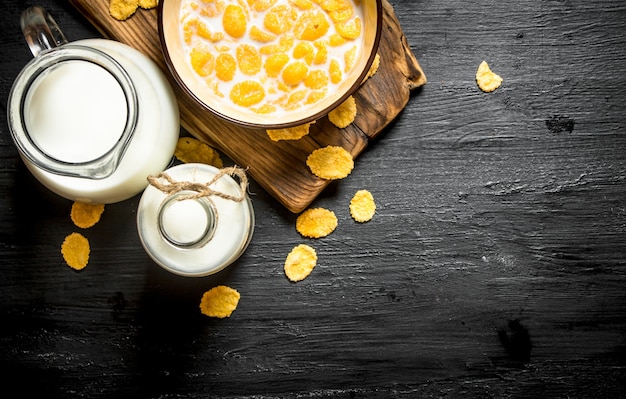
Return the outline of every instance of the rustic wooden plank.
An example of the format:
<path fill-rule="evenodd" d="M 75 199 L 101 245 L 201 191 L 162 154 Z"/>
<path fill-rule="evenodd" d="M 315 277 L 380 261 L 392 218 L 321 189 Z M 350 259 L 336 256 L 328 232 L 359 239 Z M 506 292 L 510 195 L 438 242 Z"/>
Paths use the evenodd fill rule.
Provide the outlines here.
<path fill-rule="evenodd" d="M 391 5 L 384 0 L 384 25 L 380 50 L 383 60 L 378 76 L 365 84 L 364 88 L 355 95 L 360 111 L 354 124 L 344 129 L 339 129 L 327 121 L 314 125 L 309 136 L 295 142 L 275 143 L 268 139 L 266 133 L 260 129 L 244 128 L 224 121 L 203 110 L 185 93 L 170 79 L 176 91 L 181 113 L 181 123 L 192 135 L 215 146 L 240 165 L 248 169 L 250 176 L 292 212 L 300 212 L 310 204 L 329 183 L 312 175 L 305 163 L 306 158 L 314 149 L 330 145 L 339 145 L 345 148 L 356 158 L 366 148 L 370 139 L 376 137 L 409 102 L 410 91 L 426 83 L 426 78 L 417 60 L 408 46 Z M 139 9 L 132 17 L 125 21 L 117 21 L 108 14 L 108 0 L 70 0 L 71 4 L 79 11 L 105 36 L 133 46 L 147 55 L 167 71 L 160 48 L 156 9 L 148 10 Z M 385 98 L 385 107 L 379 106 L 381 98 Z"/>

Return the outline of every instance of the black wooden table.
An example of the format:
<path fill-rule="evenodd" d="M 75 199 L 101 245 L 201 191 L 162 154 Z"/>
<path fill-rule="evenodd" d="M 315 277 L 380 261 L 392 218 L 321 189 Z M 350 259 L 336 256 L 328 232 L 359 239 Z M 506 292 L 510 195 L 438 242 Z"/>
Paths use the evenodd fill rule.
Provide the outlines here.
<path fill-rule="evenodd" d="M 325 239 L 305 240 L 294 230 L 295 217 L 253 182 L 251 189 L 257 219 L 253 241 L 241 259 L 219 275 L 203 278 L 180 278 L 157 267 L 143 251 L 134 225 L 139 197 L 107 206 L 101 222 L 82 232 L 93 246 L 89 265 L 79 273 L 66 266 L 59 252 L 64 237 L 77 229 L 69 218 L 71 202 L 48 192 L 24 169 L 5 124 L 7 97 L 14 78 L 31 57 L 19 28 L 19 13 L 32 2 L 9 0 L 2 2 L 0 165 L 0 391 L 68 398 L 151 397 L 157 398 L 226 397 L 384 398 L 389 397 L 622 397 L 626 396 L 626 2 L 613 0 L 431 1 L 392 0 L 407 37 L 429 80 L 394 123 L 358 158 L 351 176 L 330 186 L 313 204 L 333 210 L 340 220 L 337 230 Z M 211 319 L 198 310 L 201 293 L 221 283 L 241 292 L 239 306 L 229 319 Z M 306 280 L 293 284 L 284 277 L 283 262 L 290 249 L 301 242 L 317 248 L 318 265 Z M 71 41 L 99 34 L 64 1 L 42 1 Z M 366 224 L 353 223 L 346 204 L 358 189 L 370 189 L 379 205 L 375 218 Z M 493 94 L 479 91 L 473 75 L 483 59 L 505 80 Z"/>

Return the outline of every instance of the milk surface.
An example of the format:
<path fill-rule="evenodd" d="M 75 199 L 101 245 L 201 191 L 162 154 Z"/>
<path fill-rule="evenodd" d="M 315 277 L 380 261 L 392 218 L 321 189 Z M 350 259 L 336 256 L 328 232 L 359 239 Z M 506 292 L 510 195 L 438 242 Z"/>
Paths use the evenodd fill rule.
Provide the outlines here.
<path fill-rule="evenodd" d="M 163 217 L 163 228 L 170 238 L 181 244 L 195 243 L 201 239 L 207 230 L 209 223 L 209 219 L 205 207 L 196 199 L 189 199 L 185 200 L 174 200 L 164 212 Z"/>
<path fill-rule="evenodd" d="M 24 107 L 26 127 L 36 145 L 45 153 L 58 160 L 75 163 L 89 161 L 100 157 L 112 148 L 120 138 L 125 127 L 128 114 L 125 95 L 117 80 L 108 72 L 100 66 L 84 60 L 72 60 L 62 62 L 42 74 L 36 79 L 28 93 Z"/>

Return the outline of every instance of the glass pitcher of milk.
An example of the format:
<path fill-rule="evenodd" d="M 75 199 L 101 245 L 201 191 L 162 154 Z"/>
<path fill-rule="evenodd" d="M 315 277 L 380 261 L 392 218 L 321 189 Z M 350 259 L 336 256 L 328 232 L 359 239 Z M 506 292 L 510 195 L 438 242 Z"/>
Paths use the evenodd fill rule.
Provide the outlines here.
<path fill-rule="evenodd" d="M 54 192 L 71 200 L 86 202 L 113 203 L 127 199 L 141 192 L 148 185 L 147 176 L 163 171 L 171 162 L 180 130 L 179 111 L 174 92 L 162 70 L 145 55 L 123 43 L 104 39 L 86 39 L 69 43 L 51 16 L 42 7 L 29 7 L 22 14 L 22 30 L 34 57 L 19 74 L 12 87 L 8 103 L 8 121 L 13 140 L 23 161 L 31 173 L 45 186 Z"/>

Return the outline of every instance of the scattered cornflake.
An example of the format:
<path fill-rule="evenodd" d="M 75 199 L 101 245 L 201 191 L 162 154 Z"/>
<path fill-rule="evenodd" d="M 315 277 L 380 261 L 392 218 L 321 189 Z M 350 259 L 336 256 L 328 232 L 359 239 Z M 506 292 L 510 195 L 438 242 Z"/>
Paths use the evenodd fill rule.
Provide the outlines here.
<path fill-rule="evenodd" d="M 327 146 L 313 151 L 307 158 L 306 163 L 313 174 L 320 178 L 330 180 L 341 179 L 347 177 L 351 172 L 354 167 L 354 162 L 350 152 L 339 146 Z"/>
<path fill-rule="evenodd" d="M 476 75 L 476 81 L 478 86 L 482 91 L 487 92 L 492 92 L 498 88 L 501 84 L 503 80 L 500 76 L 491 71 L 489 66 L 486 61 L 482 61 L 477 70 Z"/>
<path fill-rule="evenodd" d="M 363 223 L 368 221 L 372 219 L 375 213 L 376 209 L 376 205 L 372 194 L 367 190 L 358 190 L 355 194 L 351 200 L 349 208 L 351 215 L 355 221 Z"/>
<path fill-rule="evenodd" d="M 155 8 L 158 4 L 158 0 L 110 0 L 109 7 L 109 12 L 112 17 L 120 21 L 124 21 L 133 15 L 136 11 L 138 7 L 142 8 L 147 9 Z"/>
<path fill-rule="evenodd" d="M 346 127 L 350 125 L 355 119 L 357 112 L 357 108 L 355 99 L 353 96 L 349 96 L 344 102 L 334 109 L 328 114 L 328 119 L 337 127 L 341 129 Z"/>
<path fill-rule="evenodd" d="M 223 318 L 230 317 L 233 312 L 237 307 L 240 297 L 240 293 L 234 289 L 227 286 L 220 285 L 212 288 L 204 293 L 201 299 L 200 306 L 201 313 L 210 317 Z"/>
<path fill-rule="evenodd" d="M 201 163 L 211 165 L 219 168 L 223 168 L 223 163 L 218 152 L 207 144 L 197 139 L 190 137 L 180 137 L 178 140 L 174 155 L 182 162 L 187 163 Z"/>
<path fill-rule="evenodd" d="M 147 9 L 151 9 L 157 7 L 158 3 L 158 0 L 138 0 L 138 5 L 142 8 Z"/>
<path fill-rule="evenodd" d="M 104 204 L 92 203 L 86 203 L 77 201 L 72 204 L 70 215 L 71 219 L 76 226 L 85 229 L 89 228 L 98 223 L 104 210 L 105 206 Z"/>
<path fill-rule="evenodd" d="M 319 238 L 327 236 L 335 230 L 338 224 L 337 218 L 334 212 L 323 208 L 310 208 L 300 214 L 296 220 L 296 229 L 302 236 L 310 238 Z"/>
<path fill-rule="evenodd" d="M 380 54 L 376 53 L 375 57 L 362 83 L 363 83 L 373 76 L 375 75 L 379 68 L 380 64 Z"/>
<path fill-rule="evenodd" d="M 289 140 L 298 140 L 305 136 L 309 134 L 310 127 L 313 122 L 293 127 L 288 128 L 276 129 L 269 129 L 266 131 L 269 137 L 272 141 Z"/>
<path fill-rule="evenodd" d="M 293 248 L 291 252 L 287 255 L 284 266 L 285 274 L 290 281 L 295 282 L 301 281 L 308 277 L 317 264 L 317 255 L 315 249 L 305 244 L 300 244 Z"/>
<path fill-rule="evenodd" d="M 85 237 L 78 233 L 72 233 L 66 237 L 61 247 L 61 252 L 67 265 L 76 270 L 81 270 L 86 267 L 89 259 L 90 249 L 89 241 Z"/>

